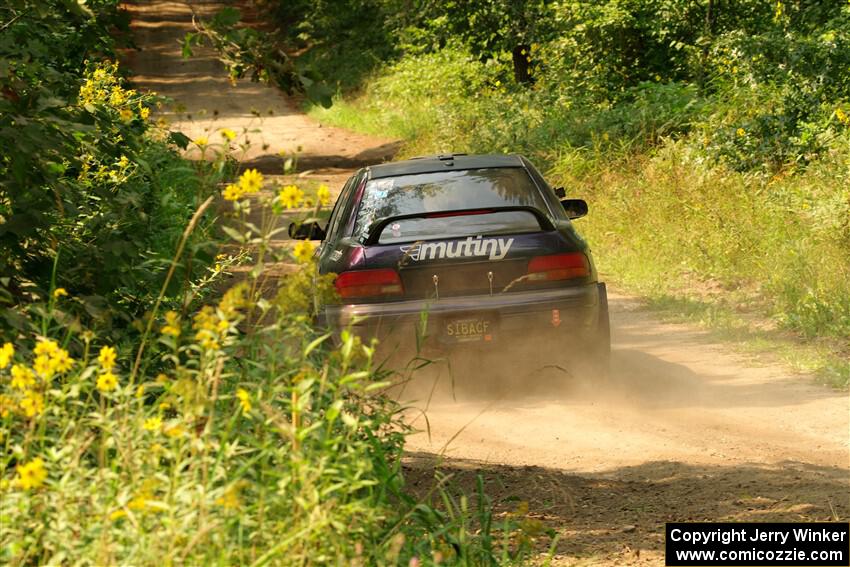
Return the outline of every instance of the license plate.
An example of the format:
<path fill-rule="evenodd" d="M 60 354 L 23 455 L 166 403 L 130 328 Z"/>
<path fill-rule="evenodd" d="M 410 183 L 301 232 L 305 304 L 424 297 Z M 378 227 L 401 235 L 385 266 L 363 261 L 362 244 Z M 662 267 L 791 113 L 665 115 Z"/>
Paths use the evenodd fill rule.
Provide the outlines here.
<path fill-rule="evenodd" d="M 488 314 L 457 317 L 448 317 L 443 319 L 442 327 L 442 337 L 445 342 L 491 342 L 495 341 L 497 328 L 497 322 L 495 316 Z"/>

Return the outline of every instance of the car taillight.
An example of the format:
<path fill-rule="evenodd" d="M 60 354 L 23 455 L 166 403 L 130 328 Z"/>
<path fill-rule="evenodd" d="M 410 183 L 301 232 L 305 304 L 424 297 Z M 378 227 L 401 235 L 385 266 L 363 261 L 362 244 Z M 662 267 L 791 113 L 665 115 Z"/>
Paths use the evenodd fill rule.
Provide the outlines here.
<path fill-rule="evenodd" d="M 372 269 L 370 270 L 358 270 L 344 272 L 338 275 L 335 281 L 336 290 L 342 298 L 351 298 L 403 295 L 403 287 L 398 273 L 392 269 Z"/>
<path fill-rule="evenodd" d="M 551 281 L 587 277 L 590 273 L 589 263 L 585 255 L 578 252 L 536 257 L 530 260 L 528 267 L 527 281 Z"/>

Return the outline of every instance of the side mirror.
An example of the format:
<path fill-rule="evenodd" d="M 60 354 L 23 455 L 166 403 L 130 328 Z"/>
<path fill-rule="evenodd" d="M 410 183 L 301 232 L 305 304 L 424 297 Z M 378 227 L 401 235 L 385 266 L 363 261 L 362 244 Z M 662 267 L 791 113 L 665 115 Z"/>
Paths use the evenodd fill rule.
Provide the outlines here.
<path fill-rule="evenodd" d="M 325 230 L 322 229 L 317 222 L 301 223 L 292 222 L 288 228 L 288 233 L 290 238 L 298 240 L 323 240 L 326 235 Z"/>
<path fill-rule="evenodd" d="M 566 189 L 563 187 L 557 187 L 553 189 L 555 194 L 559 199 L 564 199 L 566 196 Z"/>
<path fill-rule="evenodd" d="M 564 199 L 560 201 L 569 218 L 574 219 L 580 218 L 584 216 L 588 213 L 588 203 L 582 199 Z"/>

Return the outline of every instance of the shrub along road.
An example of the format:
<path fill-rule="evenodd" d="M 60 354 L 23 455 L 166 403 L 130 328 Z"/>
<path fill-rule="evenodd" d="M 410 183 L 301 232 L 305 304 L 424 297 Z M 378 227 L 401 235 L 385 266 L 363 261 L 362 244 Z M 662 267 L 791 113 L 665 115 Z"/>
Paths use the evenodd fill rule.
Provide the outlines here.
<path fill-rule="evenodd" d="M 663 323 L 642 309 L 636 299 L 612 293 L 613 377 L 604 387 L 591 378 L 562 380 L 550 371 L 532 372 L 534 353 L 520 353 L 516 368 L 499 370 L 513 377 L 498 388 L 488 386 L 498 372 L 482 369 L 478 376 L 455 376 L 456 383 L 475 382 L 474 394 L 463 388 L 455 396 L 437 395 L 426 408 L 430 430 L 409 438 L 411 485 L 424 489 L 432 483 L 434 467 L 453 474 L 451 483 L 472 493 L 477 473 L 483 473 L 488 493 L 500 513 L 526 512 L 559 535 L 556 564 L 586 557 L 588 564 L 663 564 L 663 522 L 678 520 L 847 520 L 850 515 L 848 477 L 850 410 L 847 393 L 823 388 L 777 364 L 744 358 L 688 325 Z M 389 159 L 397 147 L 393 142 L 322 126 L 297 111 L 298 105 L 273 89 L 243 81 L 231 87 L 221 66 L 210 53 L 200 50 L 192 59 L 182 60 L 178 41 L 192 28 L 190 8 L 182 2 L 154 1 L 130 5 L 138 51 L 126 54 L 137 87 L 173 97 L 176 104 L 161 115 L 193 139 L 205 137 L 214 145 L 225 127 L 252 141 L 242 153 L 243 164 L 270 174 L 280 173 L 284 159 L 279 152 L 297 153 L 301 182 L 326 183 L 336 192 L 354 167 Z M 217 5 L 206 3 L 193 6 L 200 15 L 209 14 Z M 425 420 L 412 410 L 411 422 L 425 430 Z M 545 547 L 550 536 L 540 534 L 541 547 Z M 583 223 L 593 223 L 592 213 Z"/>

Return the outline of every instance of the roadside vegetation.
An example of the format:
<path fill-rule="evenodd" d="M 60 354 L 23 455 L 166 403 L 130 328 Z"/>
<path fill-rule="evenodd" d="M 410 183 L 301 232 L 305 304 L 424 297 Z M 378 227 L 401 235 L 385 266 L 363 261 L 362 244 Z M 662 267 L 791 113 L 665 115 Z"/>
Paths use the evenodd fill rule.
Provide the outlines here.
<path fill-rule="evenodd" d="M 337 95 L 330 110 L 314 105 L 310 113 L 324 122 L 406 140 L 405 155 L 445 152 L 522 152 L 547 170 L 550 182 L 591 203 L 591 214 L 581 227 L 592 244 L 602 270 L 611 280 L 664 306 L 717 326 L 733 320 L 751 330 L 752 313 L 764 319 L 759 335 L 803 337 L 814 356 L 809 368 L 837 387 L 850 383 L 850 68 L 850 4 L 838 2 L 708 2 L 639 0 L 600 2 L 579 0 L 416 4 L 379 0 L 355 3 L 341 0 L 319 3 L 271 3 L 273 12 L 289 31 L 289 41 L 303 50 L 302 61 L 336 84 Z"/>
<path fill-rule="evenodd" d="M 116 0 L 86 2 L 14 0 L 0 9 L 0 288 L 0 561 L 5 565 L 110 565 L 509 564 L 528 556 L 543 528 L 518 513 L 495 521 L 482 490 L 471 503 L 444 490 L 445 478 L 424 497 L 414 498 L 406 491 L 400 461 L 407 428 L 400 418 L 400 407 L 383 394 L 389 376 L 374 357 L 374 347 L 346 333 L 336 338 L 312 325 L 317 309 L 334 293 L 331 278 L 315 273 L 309 241 L 290 248 L 274 247 L 276 217 L 289 209 L 312 208 L 311 218 L 325 214 L 331 194 L 323 185 L 309 195 L 296 185 L 273 186 L 256 169 L 235 173 L 236 133 L 225 129 L 191 141 L 154 119 L 160 98 L 135 91 L 116 62 L 116 46 L 127 40 L 125 19 Z M 283 261 L 299 264 L 300 270 L 281 281 L 267 276 L 263 266 Z M 207 159 L 189 162 L 182 155 L 187 148 Z M 248 222 L 251 207 L 261 208 L 261 222 Z M 229 273 L 236 263 L 246 264 L 241 280 Z"/>

